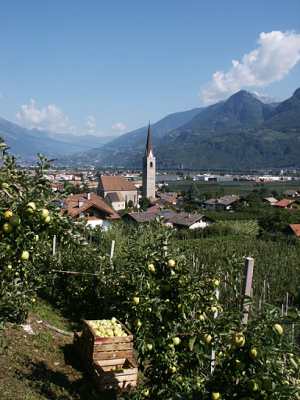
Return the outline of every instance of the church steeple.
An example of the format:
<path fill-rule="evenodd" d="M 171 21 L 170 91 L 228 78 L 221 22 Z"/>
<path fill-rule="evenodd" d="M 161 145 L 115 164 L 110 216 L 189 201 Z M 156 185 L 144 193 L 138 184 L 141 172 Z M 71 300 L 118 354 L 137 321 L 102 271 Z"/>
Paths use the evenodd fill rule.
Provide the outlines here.
<path fill-rule="evenodd" d="M 147 137 L 146 149 L 145 150 L 146 156 L 149 156 L 151 152 L 153 154 L 152 140 L 150 124 L 150 121 L 149 121 Z"/>
<path fill-rule="evenodd" d="M 156 170 L 155 163 L 156 165 L 155 158 L 153 153 L 152 138 L 150 124 L 149 122 L 147 135 L 147 139 L 144 157 L 143 160 L 143 197 L 150 199 L 155 199 L 155 186 Z"/>

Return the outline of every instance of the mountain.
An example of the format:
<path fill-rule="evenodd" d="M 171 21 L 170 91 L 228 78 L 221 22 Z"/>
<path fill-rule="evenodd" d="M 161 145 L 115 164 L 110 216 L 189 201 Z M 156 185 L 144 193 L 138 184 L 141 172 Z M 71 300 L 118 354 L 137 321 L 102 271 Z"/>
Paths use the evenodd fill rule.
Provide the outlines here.
<path fill-rule="evenodd" d="M 297 89 L 291 98 L 279 103 L 264 103 L 257 96 L 243 90 L 236 93 L 226 100 L 208 107 L 169 115 L 152 126 L 153 142 L 159 168 L 176 168 L 180 166 L 187 168 L 235 169 L 277 167 L 300 167 L 300 89 Z M 88 151 L 69 158 L 69 162 L 74 161 L 105 166 L 140 167 L 145 144 L 147 126 L 123 135 L 100 148 Z"/>
<path fill-rule="evenodd" d="M 37 153 L 42 153 L 50 157 L 55 157 L 90 149 L 101 145 L 112 139 L 105 136 L 105 138 L 88 135 L 79 136 L 62 134 L 54 134 L 33 129 L 27 129 L 1 118 L 0 119 L 0 136 L 9 146 L 12 153 L 21 159 L 30 161 L 35 158 Z"/>
<path fill-rule="evenodd" d="M 100 148 L 96 148 L 92 150 L 67 157 L 61 161 L 69 162 L 90 163 L 90 162 L 103 165 L 125 166 L 132 165 L 140 165 L 142 155 L 144 151 L 148 126 L 143 127 L 127 133 L 111 141 Z M 204 109 L 198 108 L 190 110 L 171 114 L 151 125 L 152 138 L 155 147 L 161 139 L 169 132 L 176 128 L 183 125 L 201 112 Z"/>
<path fill-rule="evenodd" d="M 250 93 L 243 91 L 236 93 L 226 101 L 209 107 L 186 124 L 166 135 L 157 148 L 157 158 L 163 160 L 164 167 L 181 164 L 186 167 L 195 168 L 220 168 L 239 169 L 259 167 L 277 167 L 300 166 L 300 97 L 298 88 L 291 98 L 276 105 L 263 103 Z"/>

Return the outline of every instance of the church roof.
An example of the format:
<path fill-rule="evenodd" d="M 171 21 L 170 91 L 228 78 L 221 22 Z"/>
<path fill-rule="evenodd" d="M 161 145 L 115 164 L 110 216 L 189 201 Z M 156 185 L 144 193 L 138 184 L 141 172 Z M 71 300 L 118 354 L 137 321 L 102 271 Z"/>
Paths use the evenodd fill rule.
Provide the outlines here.
<path fill-rule="evenodd" d="M 152 139 L 151 131 L 150 127 L 150 123 L 149 123 L 147 136 L 146 151 L 146 156 L 150 156 L 149 155 L 151 151 L 153 154 Z"/>
<path fill-rule="evenodd" d="M 102 188 L 104 192 L 111 191 L 115 192 L 122 191 L 137 191 L 137 190 L 134 184 L 130 181 L 121 176 L 111 176 L 101 175 L 100 177 L 99 184 L 100 188 Z"/>

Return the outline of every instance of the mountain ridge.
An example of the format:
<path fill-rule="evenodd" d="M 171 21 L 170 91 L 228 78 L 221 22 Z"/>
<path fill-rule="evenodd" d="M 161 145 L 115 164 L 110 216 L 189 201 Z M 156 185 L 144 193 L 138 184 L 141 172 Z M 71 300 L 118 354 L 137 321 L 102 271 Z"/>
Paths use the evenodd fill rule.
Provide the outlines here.
<path fill-rule="evenodd" d="M 95 142 L 99 142 L 99 146 L 110 140 L 110 138 L 104 138 L 88 135 L 79 136 L 63 134 L 56 134 L 35 129 L 29 129 L 22 127 L 17 124 L 0 117 L 0 136 L 6 143 L 9 146 L 12 153 L 23 160 L 29 161 L 34 159 L 37 153 L 42 153 L 50 157 L 55 157 L 78 152 L 83 149 L 88 150 L 95 146 Z"/>
<path fill-rule="evenodd" d="M 183 119 L 172 125 L 173 129 L 162 128 L 158 136 L 155 125 L 160 125 L 164 119 L 160 120 L 152 126 L 154 150 L 157 157 L 158 166 L 162 168 L 177 168 L 181 166 L 189 168 L 239 168 L 300 166 L 300 89 L 297 89 L 290 98 L 278 103 L 264 103 L 252 93 L 242 90 L 232 95 L 226 100 L 201 109 L 194 109 L 194 113 L 188 114 Z M 146 127 L 144 127 L 124 135 L 98 149 L 93 149 L 78 156 L 78 161 L 93 163 L 97 165 L 106 166 L 140 167 L 146 138 Z M 177 113 L 164 117 L 169 118 Z"/>

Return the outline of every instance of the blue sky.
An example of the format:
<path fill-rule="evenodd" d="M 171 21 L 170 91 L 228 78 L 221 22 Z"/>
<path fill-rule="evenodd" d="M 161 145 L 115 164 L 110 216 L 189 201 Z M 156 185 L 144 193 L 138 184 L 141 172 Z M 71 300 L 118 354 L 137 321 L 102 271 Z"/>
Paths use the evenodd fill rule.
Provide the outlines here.
<path fill-rule="evenodd" d="M 234 0 L 154 0 L 150 1 L 54 0 L 49 1 L 31 0 L 24 1 L 10 0 L 1 4 L 0 45 L 1 56 L 0 75 L 0 116 L 28 127 L 35 127 L 64 132 L 84 133 L 89 132 L 101 135 L 119 134 L 146 124 L 149 119 L 154 122 L 169 113 L 196 107 L 223 99 L 241 87 L 280 99 L 288 97 L 300 84 L 300 0 L 254 0 L 250 1 Z M 234 67 L 231 60 L 240 61 Z M 214 76 L 215 71 L 224 71 Z"/>

